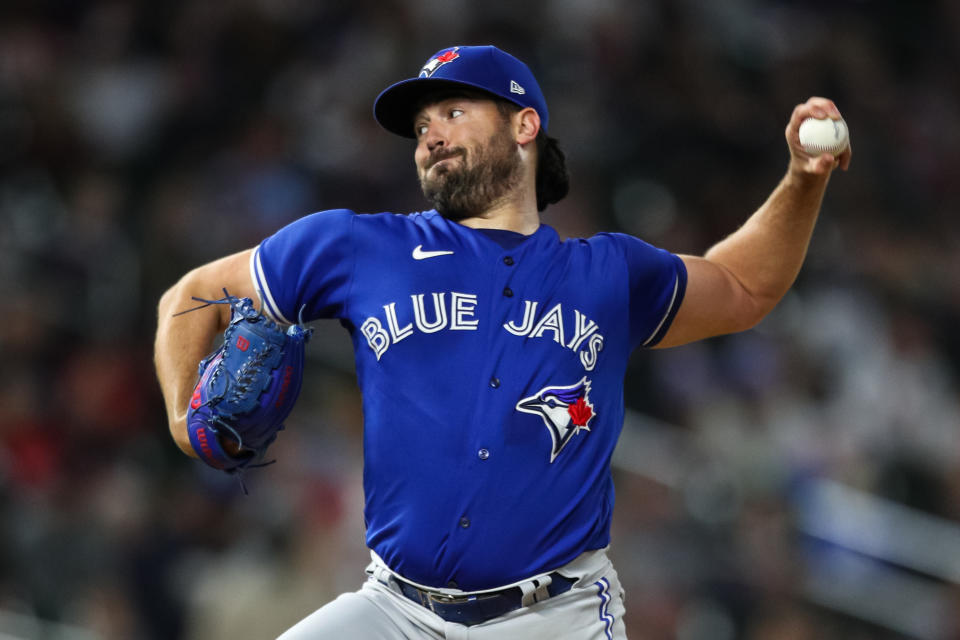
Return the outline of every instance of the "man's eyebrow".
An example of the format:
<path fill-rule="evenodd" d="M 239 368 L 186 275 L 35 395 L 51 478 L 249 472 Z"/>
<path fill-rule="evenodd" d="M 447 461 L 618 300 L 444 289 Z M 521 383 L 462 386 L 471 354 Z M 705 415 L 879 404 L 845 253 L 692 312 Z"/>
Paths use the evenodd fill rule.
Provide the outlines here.
<path fill-rule="evenodd" d="M 425 121 L 429 121 L 430 119 L 429 115 L 426 112 L 426 106 L 424 106 L 415 110 L 412 119 L 415 126 L 417 122 Z"/>
<path fill-rule="evenodd" d="M 414 105 L 414 113 L 419 113 L 429 105 L 443 102 L 451 100 L 469 100 L 473 101 L 478 100 L 490 99 L 491 97 L 479 91 L 472 91 L 468 89 L 452 89 L 431 94 L 423 98 Z"/>
<path fill-rule="evenodd" d="M 472 101 L 489 100 L 493 98 L 481 91 L 466 89 L 450 89 L 430 94 L 420 99 L 413 107 L 411 120 L 415 126 L 418 121 L 424 120 L 429 121 L 429 117 L 425 113 L 427 107 L 444 102 L 454 100 L 467 100 Z"/>

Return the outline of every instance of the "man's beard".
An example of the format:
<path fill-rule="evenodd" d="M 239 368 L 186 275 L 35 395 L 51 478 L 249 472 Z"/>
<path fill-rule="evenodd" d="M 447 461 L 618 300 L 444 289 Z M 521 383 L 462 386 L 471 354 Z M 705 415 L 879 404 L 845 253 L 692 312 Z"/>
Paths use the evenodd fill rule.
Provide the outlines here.
<path fill-rule="evenodd" d="M 439 159 L 460 156 L 460 167 L 452 168 L 442 167 L 429 178 L 421 176 L 421 186 L 424 194 L 438 212 L 446 218 L 457 221 L 480 215 L 518 186 L 522 178 L 522 163 L 514 140 L 505 127 L 489 139 L 486 145 L 478 148 L 472 155 L 460 147 L 439 151 L 430 157 L 431 165 Z"/>

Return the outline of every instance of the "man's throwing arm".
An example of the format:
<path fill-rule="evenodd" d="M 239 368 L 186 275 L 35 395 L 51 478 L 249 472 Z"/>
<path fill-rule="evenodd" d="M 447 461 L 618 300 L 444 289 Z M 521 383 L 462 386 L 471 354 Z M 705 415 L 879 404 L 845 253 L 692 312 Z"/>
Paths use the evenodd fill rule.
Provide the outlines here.
<path fill-rule="evenodd" d="M 827 154 L 813 156 L 803 151 L 799 141 L 799 125 L 807 117 L 840 119 L 840 112 L 831 100 L 814 97 L 795 108 L 785 131 L 790 157 L 787 173 L 762 206 L 735 232 L 708 250 L 703 257 L 682 255 L 689 276 L 685 297 L 674 321 L 658 348 L 675 346 L 710 337 L 749 329 L 759 323 L 779 302 L 794 282 L 802 266 L 830 176 L 835 168 L 848 169 L 851 157 L 849 147 L 837 157 Z"/>

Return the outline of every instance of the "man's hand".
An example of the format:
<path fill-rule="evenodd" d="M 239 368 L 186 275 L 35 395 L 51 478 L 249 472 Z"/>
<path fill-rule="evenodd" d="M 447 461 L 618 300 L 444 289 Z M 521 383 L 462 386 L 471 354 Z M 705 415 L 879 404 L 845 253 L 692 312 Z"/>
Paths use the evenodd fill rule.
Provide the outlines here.
<path fill-rule="evenodd" d="M 846 149 L 837 156 L 827 153 L 816 155 L 812 155 L 804 151 L 799 139 L 799 126 L 807 118 L 811 117 L 820 119 L 827 118 L 837 120 L 842 118 L 839 110 L 831 99 L 820 97 L 811 97 L 804 103 L 797 105 L 794 109 L 785 131 L 785 135 L 791 155 L 790 172 L 796 174 L 828 175 L 838 167 L 844 171 L 848 169 L 852 154 L 852 149 L 849 143 Z"/>

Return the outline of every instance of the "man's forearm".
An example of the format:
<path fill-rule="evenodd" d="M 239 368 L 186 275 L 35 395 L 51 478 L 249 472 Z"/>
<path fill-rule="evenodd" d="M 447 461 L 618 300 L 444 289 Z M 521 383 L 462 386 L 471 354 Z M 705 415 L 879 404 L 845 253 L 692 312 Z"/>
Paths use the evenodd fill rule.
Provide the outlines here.
<path fill-rule="evenodd" d="M 829 178 L 829 174 L 812 174 L 792 167 L 760 208 L 735 232 L 714 246 L 705 254 L 705 258 L 727 268 L 766 312 L 772 309 L 793 284 L 803 264 Z"/>
<path fill-rule="evenodd" d="M 200 309 L 183 315 L 175 316 L 177 312 L 193 307 L 198 304 L 192 297 L 189 278 L 184 278 L 162 296 L 158 306 L 158 321 L 154 356 L 157 375 L 164 398 L 171 434 L 179 447 L 187 454 L 195 456 L 187 435 L 186 418 L 189 400 L 196 382 L 198 364 L 210 351 L 213 340 L 225 327 L 219 306 Z"/>
<path fill-rule="evenodd" d="M 248 267 L 252 250 L 248 249 L 192 270 L 162 296 L 158 306 L 158 323 L 155 344 L 155 367 L 165 402 L 171 435 L 182 450 L 190 455 L 195 455 L 189 442 L 186 426 L 186 412 L 197 378 L 198 365 L 211 351 L 214 339 L 225 330 L 230 319 L 229 305 L 213 305 L 181 315 L 176 313 L 196 307 L 199 303 L 192 298 L 215 299 L 222 297 L 224 288 L 233 296 L 255 298 Z"/>

